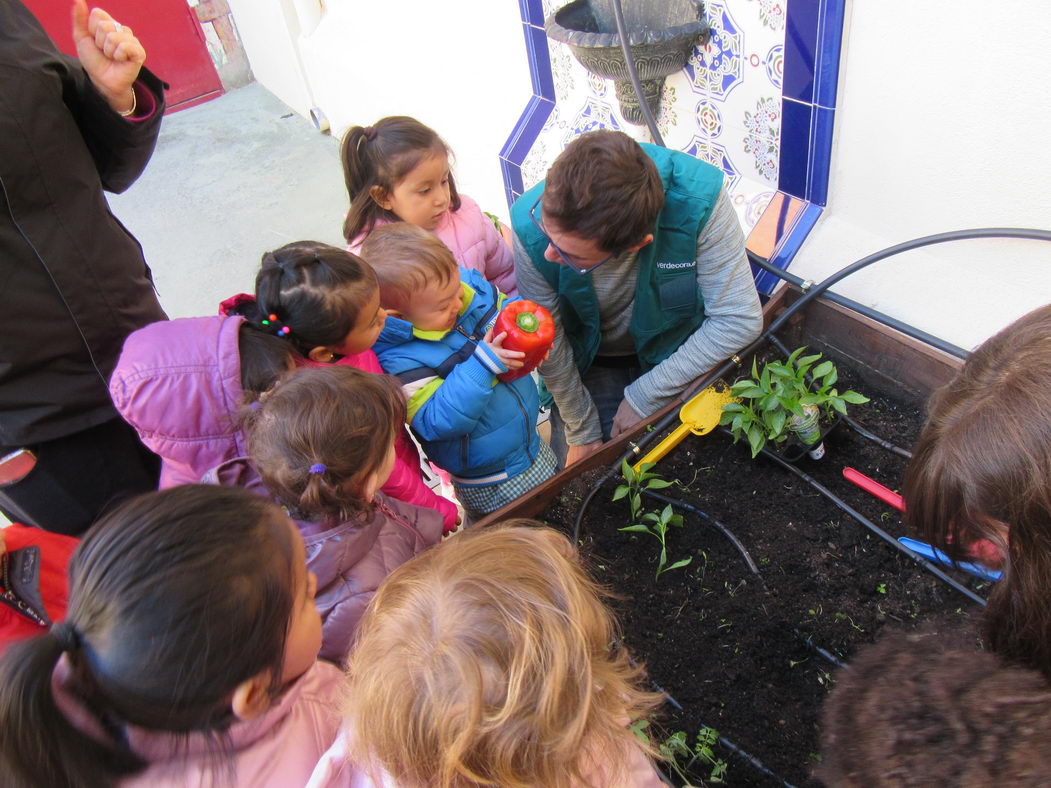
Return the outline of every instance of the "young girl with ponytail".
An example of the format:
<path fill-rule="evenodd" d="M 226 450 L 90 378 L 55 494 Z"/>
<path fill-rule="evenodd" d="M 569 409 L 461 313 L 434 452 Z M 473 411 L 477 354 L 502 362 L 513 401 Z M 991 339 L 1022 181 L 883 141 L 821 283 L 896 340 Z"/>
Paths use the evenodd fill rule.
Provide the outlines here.
<path fill-rule="evenodd" d="M 267 487 L 296 521 L 306 545 L 307 566 L 317 578 L 317 605 L 324 622 L 321 657 L 341 664 L 351 645 L 357 623 L 380 583 L 392 569 L 441 540 L 442 522 L 439 513 L 393 499 L 381 492 L 395 462 L 395 438 L 403 428 L 405 404 L 396 380 L 347 367 L 331 365 L 323 368 L 300 369 L 263 396 L 258 407 L 250 414 L 246 427 L 250 459 Z"/>
<path fill-rule="evenodd" d="M 280 788 L 303 784 L 337 734 L 339 670 L 316 660 L 321 628 L 314 602 L 315 581 L 306 569 L 303 542 L 289 519 L 263 498 L 240 489 L 201 485 L 186 485 L 136 498 L 101 519 L 80 543 L 69 565 L 70 591 L 67 617 L 47 633 L 11 646 L 0 659 L 0 784 L 6 787 L 39 786 L 211 786 Z"/>
<path fill-rule="evenodd" d="M 379 306 L 379 286 L 372 268 L 355 255 L 322 243 L 303 241 L 289 244 L 264 255 L 256 280 L 256 296 L 236 296 L 224 302 L 223 309 L 245 316 L 254 326 L 283 340 L 303 358 L 306 366 L 319 367 L 335 365 L 353 367 L 369 373 L 382 374 L 381 365 L 371 348 L 385 324 L 386 312 Z M 383 484 L 383 492 L 394 499 L 435 510 L 442 514 L 445 532 L 454 530 L 460 521 L 458 509 L 452 501 L 434 493 L 423 481 L 419 453 L 402 426 L 395 432 L 395 462 L 389 477 Z"/>
<path fill-rule="evenodd" d="M 367 237 L 375 228 L 391 222 L 403 221 L 434 233 L 452 252 L 459 266 L 478 271 L 500 291 L 512 297 L 517 296 L 513 257 L 509 243 L 509 230 L 482 212 L 475 201 L 458 191 L 449 165 L 450 150 L 436 132 L 414 118 L 403 116 L 385 117 L 368 127 L 356 126 L 347 131 L 341 144 L 341 156 L 346 186 L 351 203 L 343 228 L 350 252 L 358 253 Z"/>

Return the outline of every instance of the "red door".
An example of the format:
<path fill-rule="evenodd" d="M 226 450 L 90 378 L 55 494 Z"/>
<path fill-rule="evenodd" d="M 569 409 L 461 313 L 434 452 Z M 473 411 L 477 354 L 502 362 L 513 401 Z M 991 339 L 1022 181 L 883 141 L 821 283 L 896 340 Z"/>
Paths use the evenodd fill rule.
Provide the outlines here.
<path fill-rule="evenodd" d="M 108 12 L 118 21 L 131 27 L 146 49 L 148 68 L 171 86 L 167 94 L 168 110 L 173 111 L 217 96 L 222 93 L 222 86 L 207 49 L 203 31 L 195 13 L 185 0 L 98 0 L 89 0 L 89 8 L 98 5 Z M 67 0 L 23 0 L 29 9 L 34 13 L 62 51 L 75 56 L 71 30 L 71 1 Z"/>

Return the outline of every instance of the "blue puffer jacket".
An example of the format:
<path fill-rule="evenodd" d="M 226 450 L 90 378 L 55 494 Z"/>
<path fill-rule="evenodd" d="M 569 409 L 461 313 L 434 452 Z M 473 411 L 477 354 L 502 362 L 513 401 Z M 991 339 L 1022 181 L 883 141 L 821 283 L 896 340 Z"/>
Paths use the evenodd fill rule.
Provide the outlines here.
<path fill-rule="evenodd" d="M 537 457 L 540 439 L 535 428 L 539 407 L 537 388 L 531 377 L 526 376 L 509 383 L 499 382 L 495 376 L 507 369 L 481 339 L 508 299 L 476 271 L 460 268 L 464 305 L 454 329 L 442 332 L 417 330 L 407 321 L 391 316 L 373 348 L 384 370 L 401 380 L 408 399 L 408 422 L 431 459 L 465 485 L 490 485 L 499 483 L 526 471 Z"/>

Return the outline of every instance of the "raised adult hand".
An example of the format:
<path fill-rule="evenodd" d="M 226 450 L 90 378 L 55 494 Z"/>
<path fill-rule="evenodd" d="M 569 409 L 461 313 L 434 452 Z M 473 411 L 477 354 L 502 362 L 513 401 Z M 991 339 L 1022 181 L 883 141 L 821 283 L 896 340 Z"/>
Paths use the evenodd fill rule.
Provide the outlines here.
<path fill-rule="evenodd" d="M 146 58 L 145 50 L 130 28 L 120 24 L 105 11 L 96 7 L 89 12 L 86 0 L 74 0 L 72 8 L 73 37 L 80 61 L 92 83 L 114 111 L 122 113 L 130 110 L 136 105 L 132 87 Z"/>

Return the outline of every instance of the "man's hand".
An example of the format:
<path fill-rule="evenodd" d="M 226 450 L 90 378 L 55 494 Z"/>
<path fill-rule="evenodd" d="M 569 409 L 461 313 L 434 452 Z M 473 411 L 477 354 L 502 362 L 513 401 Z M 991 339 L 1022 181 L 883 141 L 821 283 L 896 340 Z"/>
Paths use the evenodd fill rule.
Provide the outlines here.
<path fill-rule="evenodd" d="M 614 438 L 638 424 L 643 418 L 631 406 L 625 397 L 620 404 L 614 418 L 611 429 L 611 437 Z"/>
<path fill-rule="evenodd" d="M 601 440 L 581 445 L 569 445 L 567 453 L 566 464 L 567 467 L 596 451 L 603 445 Z"/>
<path fill-rule="evenodd" d="M 72 11 L 73 37 L 81 64 L 95 87 L 114 111 L 120 113 L 129 111 L 134 107 L 135 101 L 132 87 L 146 58 L 146 52 L 130 28 L 120 25 L 104 10 L 95 7 L 89 14 L 86 0 L 74 0 Z"/>
<path fill-rule="evenodd" d="M 485 335 L 484 340 L 497 356 L 504 365 L 510 369 L 515 369 L 520 368 L 524 365 L 522 359 L 527 355 L 523 352 L 504 348 L 503 343 L 507 336 L 507 332 L 502 332 L 494 337 L 492 328 L 490 328 Z"/>

